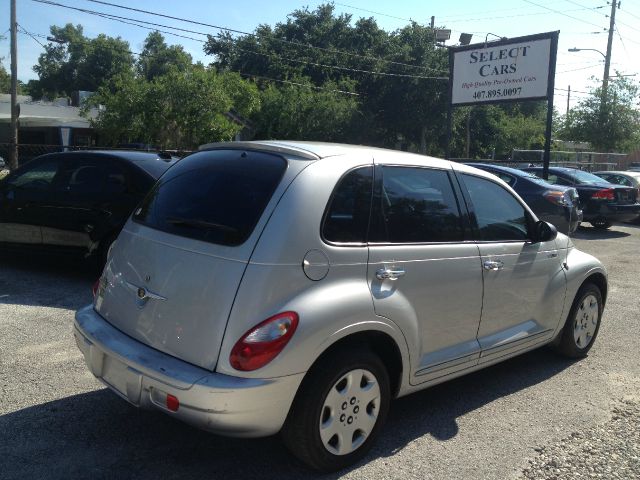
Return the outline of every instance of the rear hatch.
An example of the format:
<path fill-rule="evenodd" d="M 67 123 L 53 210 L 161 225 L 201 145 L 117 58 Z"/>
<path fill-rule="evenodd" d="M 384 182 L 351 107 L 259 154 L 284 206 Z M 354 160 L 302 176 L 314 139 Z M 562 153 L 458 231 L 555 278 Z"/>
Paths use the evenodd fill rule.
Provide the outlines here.
<path fill-rule="evenodd" d="M 637 202 L 637 189 L 631 187 L 619 186 L 615 186 L 615 198 L 614 202 L 618 204 L 625 205 L 633 204 Z"/>
<path fill-rule="evenodd" d="M 180 161 L 163 176 L 142 203 L 119 236 L 104 272 L 95 302 L 95 308 L 106 320 L 126 334 L 156 349 L 207 369 L 214 370 L 223 335 L 236 292 L 259 235 L 275 205 L 286 187 L 307 162 L 286 160 L 275 154 L 236 150 L 216 150 L 196 153 Z"/>

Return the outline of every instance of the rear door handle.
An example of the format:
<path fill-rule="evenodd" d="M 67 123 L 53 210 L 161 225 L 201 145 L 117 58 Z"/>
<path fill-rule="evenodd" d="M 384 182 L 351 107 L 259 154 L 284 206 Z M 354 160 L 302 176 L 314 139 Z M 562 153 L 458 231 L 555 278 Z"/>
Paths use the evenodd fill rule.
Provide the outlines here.
<path fill-rule="evenodd" d="M 382 268 L 376 271 L 376 276 L 379 280 L 383 280 L 387 279 L 392 280 L 396 280 L 400 277 L 405 275 L 405 269 L 392 269 Z"/>
<path fill-rule="evenodd" d="M 502 261 L 498 260 L 494 261 L 490 260 L 486 260 L 488 261 L 484 261 L 483 266 L 486 270 L 496 271 L 501 270 L 504 268 L 504 264 Z"/>

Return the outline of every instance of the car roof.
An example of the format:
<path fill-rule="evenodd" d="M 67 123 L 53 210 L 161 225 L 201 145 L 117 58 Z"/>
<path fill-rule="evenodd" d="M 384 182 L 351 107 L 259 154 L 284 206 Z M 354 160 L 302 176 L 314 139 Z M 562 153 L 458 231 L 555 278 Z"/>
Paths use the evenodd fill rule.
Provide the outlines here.
<path fill-rule="evenodd" d="M 294 155 L 301 159 L 314 161 L 354 153 L 361 154 L 369 154 L 375 159 L 384 163 L 396 163 L 400 165 L 425 165 L 440 168 L 453 168 L 462 172 L 472 173 L 507 185 L 505 182 L 488 172 L 464 164 L 429 156 L 396 150 L 359 145 L 320 142 L 312 141 L 270 140 L 259 140 L 257 141 L 242 141 L 211 143 L 200 146 L 198 151 L 207 151 L 221 149 L 229 149 L 258 150 L 284 154 Z"/>
<path fill-rule="evenodd" d="M 595 172 L 592 172 L 597 175 L 602 174 L 609 174 L 624 175 L 631 176 L 635 178 L 639 177 L 640 176 L 640 172 L 628 171 L 599 171 Z"/>
<path fill-rule="evenodd" d="M 117 158 L 135 165 L 144 171 L 155 179 L 159 178 L 169 167 L 179 160 L 175 157 L 162 158 L 166 155 L 155 152 L 148 152 L 121 150 L 80 150 L 82 151 L 59 152 L 48 154 L 46 156 L 56 156 L 63 155 L 66 157 L 80 157 L 87 154 L 104 157 Z"/>
<path fill-rule="evenodd" d="M 295 155 L 307 160 L 317 160 L 330 157 L 344 155 L 355 152 L 376 152 L 384 154 L 392 153 L 407 156 L 412 156 L 423 160 L 427 159 L 442 160 L 432 157 L 405 152 L 361 145 L 346 144 L 310 141 L 274 140 L 259 140 L 257 141 L 242 141 L 210 143 L 200 146 L 198 150 L 229 149 L 255 149 Z"/>

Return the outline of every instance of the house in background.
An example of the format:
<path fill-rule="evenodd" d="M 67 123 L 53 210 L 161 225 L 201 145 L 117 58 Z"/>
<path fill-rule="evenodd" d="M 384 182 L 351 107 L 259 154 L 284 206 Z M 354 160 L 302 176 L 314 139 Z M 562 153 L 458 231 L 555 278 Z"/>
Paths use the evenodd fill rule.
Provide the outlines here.
<path fill-rule="evenodd" d="M 30 96 L 18 96 L 19 113 L 18 126 L 19 162 L 23 163 L 36 156 L 44 153 L 63 150 L 67 147 L 91 147 L 96 145 L 96 137 L 88 119 L 80 116 L 80 107 L 69 104 L 67 98 L 54 101 L 33 101 Z M 3 93 L 0 97 L 0 156 L 8 159 L 8 154 L 10 134 L 11 110 L 10 95 Z M 90 115 L 95 116 L 98 110 L 93 110 Z"/>

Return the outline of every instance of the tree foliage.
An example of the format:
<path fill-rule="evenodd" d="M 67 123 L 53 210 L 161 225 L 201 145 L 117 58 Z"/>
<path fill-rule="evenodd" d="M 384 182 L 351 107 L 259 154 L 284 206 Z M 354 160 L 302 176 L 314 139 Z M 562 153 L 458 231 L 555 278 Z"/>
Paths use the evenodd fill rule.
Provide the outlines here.
<path fill-rule="evenodd" d="M 155 31 L 150 33 L 145 40 L 144 45 L 136 66 L 139 74 L 148 80 L 152 80 L 169 72 L 171 68 L 176 68 L 181 71 L 189 69 L 192 64 L 192 59 L 191 55 L 184 51 L 183 47 L 178 45 L 167 46 L 163 36 L 160 32 Z"/>
<path fill-rule="evenodd" d="M 269 139 L 284 138 L 303 140 L 314 140 L 340 142 L 348 142 L 351 137 L 350 129 L 358 116 L 356 97 L 337 94 L 333 91 L 337 89 L 336 85 L 331 82 L 326 82 L 323 86 L 323 90 L 315 90 L 308 81 L 305 87 L 303 79 L 297 79 L 301 85 L 288 85 L 280 87 L 269 85 L 261 94 L 261 109 L 254 115 L 257 131 L 255 135 L 259 138 Z"/>
<path fill-rule="evenodd" d="M 590 142 L 594 150 L 606 152 L 629 152 L 640 147 L 640 112 L 637 108 L 640 90 L 638 84 L 626 77 L 616 77 L 609 82 L 606 98 L 601 87 L 594 88 L 589 96 L 579 102 L 564 119 L 558 130 L 558 135 L 565 140 Z"/>
<path fill-rule="evenodd" d="M 320 91 L 302 94 L 300 89 L 287 86 L 270 86 L 263 91 L 263 110 L 255 118 L 258 128 L 258 135 L 315 138 L 320 135 L 330 139 L 345 138 L 348 142 L 401 148 L 439 155 L 444 154 L 446 141 L 447 79 L 449 71 L 447 50 L 436 47 L 433 28 L 413 22 L 391 33 L 381 29 L 373 18 L 362 18 L 356 21 L 348 14 L 335 15 L 333 4 L 323 4 L 312 10 L 307 8 L 296 10 L 275 26 L 261 25 L 250 35 L 235 36 L 225 32 L 209 38 L 204 51 L 215 56 L 214 64 L 217 68 L 281 80 L 296 79 L 319 87 L 342 85 L 341 89 L 357 93 L 360 97 L 331 100 Z M 508 157 L 513 147 L 541 146 L 544 132 L 544 119 L 538 106 L 521 108 L 501 107 L 480 107 L 474 110 L 470 127 L 470 156 L 485 157 L 495 151 Z M 311 115 L 322 118 L 322 114 L 309 107 L 311 97 L 317 97 L 316 109 L 324 108 L 330 111 L 339 105 L 348 106 L 351 113 L 340 116 L 340 122 L 332 122 L 336 130 L 330 131 L 331 123 L 319 131 L 316 123 L 309 120 Z M 463 111 L 456 111 L 454 153 L 462 157 L 466 152 L 467 118 Z M 297 104 L 303 116 L 294 111 Z M 288 113 L 278 116 L 279 111 Z"/>
<path fill-rule="evenodd" d="M 201 144 L 216 141 L 230 140 L 242 127 L 227 114 L 233 110 L 248 117 L 259 105 L 258 88 L 232 73 L 219 74 L 200 65 L 183 71 L 174 68 L 150 81 L 142 76 L 121 75 L 114 78 L 110 84 L 100 87 L 85 106 L 85 113 L 91 107 L 100 107 L 97 117 L 91 121 L 105 143 L 112 144 L 138 142 L 156 145 L 160 148 L 192 149 Z M 238 96 L 242 96 L 242 102 L 234 101 Z"/>
<path fill-rule="evenodd" d="M 60 42 L 49 42 L 45 47 L 45 52 L 40 55 L 37 64 L 33 67 L 39 78 L 37 84 L 32 86 L 32 94 L 37 97 L 46 96 L 50 98 L 58 96 L 70 96 L 72 92 L 78 90 L 95 91 L 105 82 L 116 76 L 131 73 L 134 63 L 133 57 L 128 43 L 119 37 L 115 38 L 101 34 L 92 39 L 86 37 L 83 33 L 83 27 L 79 25 L 75 26 L 69 23 L 63 27 L 54 26 L 50 27 L 51 36 Z"/>

